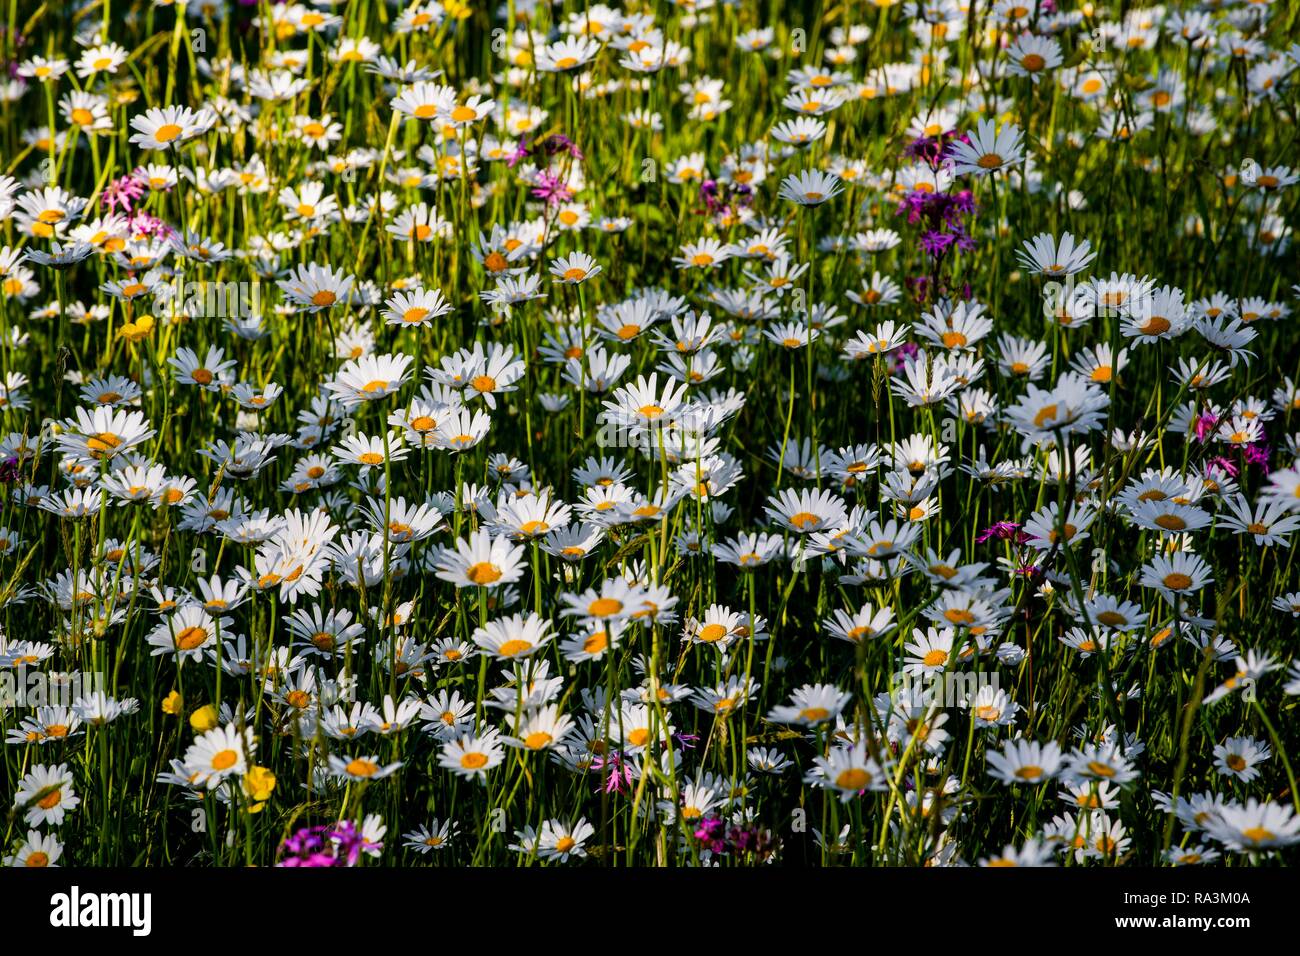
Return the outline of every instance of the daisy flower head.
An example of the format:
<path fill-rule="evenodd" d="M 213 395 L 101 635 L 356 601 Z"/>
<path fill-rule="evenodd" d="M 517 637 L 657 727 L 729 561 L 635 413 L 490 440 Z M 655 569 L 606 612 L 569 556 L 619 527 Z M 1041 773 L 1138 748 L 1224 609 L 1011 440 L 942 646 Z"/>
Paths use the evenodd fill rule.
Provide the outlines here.
<path fill-rule="evenodd" d="M 409 355 L 399 353 L 395 355 L 379 355 L 371 354 L 346 362 L 340 369 L 333 380 L 327 382 L 326 387 L 333 397 L 345 408 L 353 408 L 369 402 L 384 399 L 398 391 L 407 380 L 409 367 L 413 360 Z"/>
<path fill-rule="evenodd" d="M 139 411 L 116 408 L 106 405 L 98 405 L 91 409 L 77 407 L 74 418 L 63 421 L 61 433 L 56 438 L 58 446 L 79 457 L 100 461 L 107 461 L 128 453 L 137 446 L 149 440 L 155 433 L 144 414 Z"/>
<path fill-rule="evenodd" d="M 467 734 L 443 744 L 439 756 L 439 766 L 450 770 L 458 776 L 473 780 L 486 780 L 487 774 L 505 760 L 505 752 L 499 731 L 493 728 L 481 734 Z"/>
<path fill-rule="evenodd" d="M 1170 554 L 1160 554 L 1155 556 L 1146 564 L 1142 566 L 1139 584 L 1143 587 L 1154 589 L 1171 602 L 1177 598 L 1187 598 L 1214 581 L 1212 569 L 1201 556 L 1183 551 L 1177 551 Z"/>
<path fill-rule="evenodd" d="M 396 112 L 413 119 L 431 121 L 449 115 L 456 105 L 457 93 L 453 87 L 433 82 L 415 82 L 392 98 L 390 104 Z"/>
<path fill-rule="evenodd" d="M 243 777 L 256 750 L 252 726 L 245 726 L 242 732 L 232 723 L 206 731 L 186 750 L 183 761 L 187 773 L 195 786 L 200 786 L 210 790 L 220 786 L 226 779 Z"/>
<path fill-rule="evenodd" d="M 1261 764 L 1270 759 L 1272 755 L 1268 743 L 1259 741 L 1252 737 L 1237 736 L 1227 738 L 1224 742 L 1214 747 L 1215 767 L 1219 773 L 1247 783 L 1259 776 Z"/>
<path fill-rule="evenodd" d="M 1205 822 L 1204 829 L 1208 836 L 1234 852 L 1250 854 L 1267 853 L 1300 842 L 1300 819 L 1288 805 L 1260 801 L 1252 796 L 1245 804 L 1228 804 L 1220 808 L 1217 814 Z"/>
<path fill-rule="evenodd" d="M 989 773 L 1006 785 L 1026 785 L 1035 786 L 1046 782 L 1059 773 L 1063 765 L 1063 757 L 1060 747 L 1054 742 L 1041 743 L 1018 738 L 1007 743 L 1001 751 L 990 750 L 987 755 Z"/>
<path fill-rule="evenodd" d="M 188 141 L 209 131 L 217 122 L 217 115 L 207 108 L 196 111 L 184 106 L 169 106 L 164 108 L 150 107 L 143 115 L 132 117 L 130 127 L 137 132 L 128 141 L 142 149 L 149 150 L 173 149 Z"/>
<path fill-rule="evenodd" d="M 1024 161 L 1023 132 L 1014 124 L 1006 124 L 999 130 L 992 119 L 979 120 L 975 132 L 969 136 L 969 141 L 955 140 L 949 145 L 947 156 L 952 164 L 952 171 L 955 175 L 970 174 L 982 176 L 1005 170 Z"/>
<path fill-rule="evenodd" d="M 575 252 L 568 255 L 559 257 L 553 260 L 550 266 L 550 272 L 555 277 L 554 281 L 572 285 L 577 285 L 599 274 L 603 269 L 592 256 L 582 252 Z"/>
<path fill-rule="evenodd" d="M 382 779 L 396 772 L 403 764 L 399 760 L 385 765 L 377 755 L 353 756 L 330 754 L 328 764 L 331 774 L 345 781 L 362 783 Z"/>
<path fill-rule="evenodd" d="M 435 562 L 437 578 L 450 582 L 458 588 L 473 587 L 493 589 L 517 582 L 523 575 L 525 567 L 523 560 L 524 546 L 515 544 L 506 535 L 494 536 L 489 530 L 481 529 L 471 533 L 468 539 L 458 539 L 452 547 L 442 549 Z"/>
<path fill-rule="evenodd" d="M 15 811 L 24 811 L 24 820 L 30 826 L 59 826 L 64 823 L 67 813 L 77 807 L 81 801 L 73 786 L 73 777 L 66 764 L 52 765 L 37 764 L 18 781 L 13 804 Z"/>
<path fill-rule="evenodd" d="M 287 278 L 278 280 L 278 285 L 285 295 L 287 302 L 304 311 L 315 312 L 340 304 L 346 304 L 351 295 L 355 279 L 341 270 L 334 271 L 325 266 L 318 266 L 314 264 L 299 264 Z"/>
<path fill-rule="evenodd" d="M 536 69 L 541 72 L 552 73 L 567 73 L 579 69 L 592 61 L 601 50 L 601 43 L 589 37 L 567 37 L 536 49 L 534 56 Z"/>
<path fill-rule="evenodd" d="M 1061 278 L 1077 274 L 1087 268 L 1096 255 L 1087 239 L 1077 239 L 1067 231 L 1058 239 L 1050 233 L 1041 233 L 1024 242 L 1017 252 L 1017 259 L 1029 272 L 1055 278 Z"/>
<path fill-rule="evenodd" d="M 28 830 L 25 837 L 15 852 L 10 856 L 4 858 L 3 865 L 12 867 L 31 868 L 57 867 L 63 852 L 63 845 L 54 833 L 42 835 L 39 830 Z"/>
<path fill-rule="evenodd" d="M 846 803 L 869 791 L 880 791 L 888 788 L 887 768 L 882 768 L 868 751 L 866 742 L 861 741 L 854 743 L 842 743 L 832 746 L 826 755 L 814 757 L 813 766 L 805 778 L 808 783 L 836 794 L 841 802 Z"/>
<path fill-rule="evenodd" d="M 1000 853 L 980 859 L 978 866 L 988 868 L 1029 867 L 1033 868 L 1052 867 L 1056 865 L 1053 860 L 1054 848 L 1048 841 L 1037 839 L 1029 839 L 1018 848 L 1009 843 Z"/>
<path fill-rule="evenodd" d="M 840 179 L 833 174 L 811 169 L 795 174 L 790 174 L 782 180 L 779 191 L 779 197 L 802 206 L 817 206 L 839 195 L 843 190 Z"/>
<path fill-rule="evenodd" d="M 527 615 L 516 614 L 494 620 L 476 629 L 472 636 L 473 641 L 487 653 L 500 660 L 507 660 L 526 657 L 544 650 L 553 637 L 550 631 L 550 621 L 532 612 Z"/>
<path fill-rule="evenodd" d="M 1004 52 L 1008 62 L 1008 68 L 1013 75 L 1027 77 L 1033 84 L 1038 84 L 1046 73 L 1062 65 L 1063 61 L 1059 43 L 1055 38 L 1048 36 L 1039 36 L 1029 33 L 1024 33 L 1009 45 Z"/>

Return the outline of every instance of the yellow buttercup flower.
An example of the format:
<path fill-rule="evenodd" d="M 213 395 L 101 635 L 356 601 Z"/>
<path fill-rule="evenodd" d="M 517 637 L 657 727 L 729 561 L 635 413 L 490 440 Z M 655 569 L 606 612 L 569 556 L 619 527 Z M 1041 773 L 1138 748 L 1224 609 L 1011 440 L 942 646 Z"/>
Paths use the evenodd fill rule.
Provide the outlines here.
<path fill-rule="evenodd" d="M 154 328 L 154 320 L 152 315 L 144 314 L 134 321 L 126 323 L 118 331 L 118 336 L 134 344 L 146 338 Z"/>
<path fill-rule="evenodd" d="M 174 716 L 180 713 L 182 706 L 182 700 L 178 691 L 173 690 L 164 698 L 161 704 L 162 711 L 166 714 Z"/>
<path fill-rule="evenodd" d="M 200 734 L 210 730 L 218 725 L 218 720 L 216 708 L 209 704 L 199 708 L 190 715 L 190 723 L 195 732 Z"/>
<path fill-rule="evenodd" d="M 243 784 L 245 793 L 253 801 L 248 808 L 250 813 L 260 812 L 276 787 L 276 778 L 274 773 L 268 768 L 261 766 L 253 766 L 244 777 Z"/>

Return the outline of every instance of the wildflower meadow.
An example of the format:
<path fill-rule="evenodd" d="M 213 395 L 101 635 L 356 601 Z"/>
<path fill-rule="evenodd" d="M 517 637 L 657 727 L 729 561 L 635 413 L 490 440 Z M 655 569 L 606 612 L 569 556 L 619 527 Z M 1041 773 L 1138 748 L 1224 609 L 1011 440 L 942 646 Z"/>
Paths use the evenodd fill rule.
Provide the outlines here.
<path fill-rule="evenodd" d="M 8 0 L 0 19 L 0 861 L 15 867 L 1276 867 L 1295 861 L 1300 837 L 1300 576 L 1293 543 L 1300 528 L 1300 278 L 1293 232 L 1300 212 L 1300 5 L 1277 0 L 1105 4 L 1064 0 L 684 0 L 620 4 L 537 0 Z"/>

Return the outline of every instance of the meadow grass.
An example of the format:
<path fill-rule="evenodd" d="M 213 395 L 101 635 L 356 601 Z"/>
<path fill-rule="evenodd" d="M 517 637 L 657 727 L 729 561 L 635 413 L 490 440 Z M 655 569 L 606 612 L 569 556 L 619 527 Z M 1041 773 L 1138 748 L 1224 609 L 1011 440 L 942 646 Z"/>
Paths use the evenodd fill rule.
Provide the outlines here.
<path fill-rule="evenodd" d="M 168 2 L 28 3 L 5 4 L 0 165 L 0 674 L 5 860 L 15 865 L 1279 865 L 1300 839 L 1294 649 L 1300 600 L 1292 536 L 1300 525 L 1300 341 L 1294 333 L 1298 8 L 1282 3 L 1077 5 L 1037 2 L 573 4 Z"/>

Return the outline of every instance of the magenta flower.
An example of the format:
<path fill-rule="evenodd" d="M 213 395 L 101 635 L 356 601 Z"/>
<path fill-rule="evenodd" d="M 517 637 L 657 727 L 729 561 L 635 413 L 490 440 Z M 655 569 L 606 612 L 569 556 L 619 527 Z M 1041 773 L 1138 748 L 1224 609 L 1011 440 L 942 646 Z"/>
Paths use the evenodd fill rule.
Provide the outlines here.
<path fill-rule="evenodd" d="M 1247 464 L 1260 467 L 1268 474 L 1270 467 L 1271 450 L 1268 444 L 1262 440 L 1246 446 L 1242 453 Z"/>
<path fill-rule="evenodd" d="M 549 156 L 565 153 L 578 160 L 582 160 L 584 156 L 577 144 L 564 134 L 556 133 L 542 139 L 537 145 L 540 150 Z"/>
<path fill-rule="evenodd" d="M 278 867 L 354 867 L 363 852 L 372 853 L 382 849 L 382 843 L 366 840 L 353 822 L 348 819 L 335 824 L 302 828 L 284 840 L 280 848 Z"/>
<path fill-rule="evenodd" d="M 716 854 L 724 853 L 726 846 L 726 842 L 724 838 L 726 827 L 725 823 L 720 817 L 708 816 L 700 820 L 693 834 L 695 838 L 705 844 Z"/>
<path fill-rule="evenodd" d="M 957 238 L 955 234 L 934 230 L 924 232 L 920 239 L 922 248 L 934 258 L 939 258 L 955 243 Z"/>
<path fill-rule="evenodd" d="M 543 155 L 549 157 L 564 153 L 578 160 L 584 159 L 584 154 L 574 141 L 562 134 L 556 133 L 538 140 L 530 147 L 527 138 L 523 137 L 515 150 L 508 159 L 507 165 L 512 168 L 525 158 L 534 154 Z"/>
<path fill-rule="evenodd" d="M 770 834 L 763 830 L 735 825 L 728 827 L 723 818 L 710 815 L 700 819 L 693 832 L 693 836 L 715 855 L 754 853 L 761 857 L 767 855 L 773 847 Z"/>
<path fill-rule="evenodd" d="M 137 169 L 113 181 L 105 188 L 101 196 L 101 204 L 110 211 L 115 211 L 119 206 L 124 214 L 130 214 L 134 203 L 145 194 L 147 184 L 141 176 L 140 171 Z"/>
<path fill-rule="evenodd" d="M 961 190 L 953 193 L 913 190 L 904 195 L 896 209 L 896 215 L 905 215 L 908 224 L 923 226 L 920 241 L 923 250 L 937 265 L 952 248 L 964 253 L 975 249 L 975 242 L 962 218 L 974 214 L 976 208 L 971 190 Z"/>
<path fill-rule="evenodd" d="M 992 539 L 1005 540 L 1013 540 L 1019 544 L 1027 542 L 1030 537 L 1022 531 L 1020 523 L 1008 521 L 1000 521 L 979 532 L 976 537 L 976 543 L 984 543 Z"/>
<path fill-rule="evenodd" d="M 548 205 L 555 205 L 571 199 L 573 194 L 563 179 L 548 172 L 544 171 L 538 173 L 535 184 L 531 192 L 534 197 L 545 200 Z"/>
<path fill-rule="evenodd" d="M 1239 474 L 1238 466 L 1229 459 L 1223 456 L 1216 456 L 1211 458 L 1208 464 L 1219 468 L 1235 479 Z"/>
<path fill-rule="evenodd" d="M 1208 412 L 1200 416 L 1195 423 L 1195 432 L 1198 442 L 1205 443 L 1213 433 L 1219 421 L 1219 418 Z"/>
<path fill-rule="evenodd" d="M 330 829 L 327 825 L 300 829 L 285 839 L 281 846 L 278 867 L 329 867 L 337 865 L 335 857 L 327 838 Z"/>
<path fill-rule="evenodd" d="M 591 766 L 593 770 L 606 771 L 603 789 L 605 793 L 623 793 L 630 789 L 633 781 L 631 768 L 625 763 L 624 756 L 620 751 L 614 751 L 606 756 L 598 756 L 593 759 Z"/>
<path fill-rule="evenodd" d="M 509 168 L 513 168 L 521 161 L 529 155 L 529 150 L 526 137 L 521 139 L 514 151 L 507 160 L 507 164 Z"/>
<path fill-rule="evenodd" d="M 161 219 L 144 212 L 138 212 L 128 219 L 128 228 L 132 235 L 141 234 L 149 237 L 168 238 L 175 234 L 175 230 Z"/>
<path fill-rule="evenodd" d="M 736 215 L 740 209 L 748 207 L 753 202 L 753 189 L 743 184 L 725 183 L 712 179 L 702 181 L 698 191 L 699 197 L 704 205 L 702 209 L 692 210 L 694 214 L 705 214 L 714 215 L 723 214 Z"/>
<path fill-rule="evenodd" d="M 885 359 L 890 375 L 899 374 L 910 361 L 914 359 L 920 352 L 918 343 L 906 342 L 886 354 Z"/>

